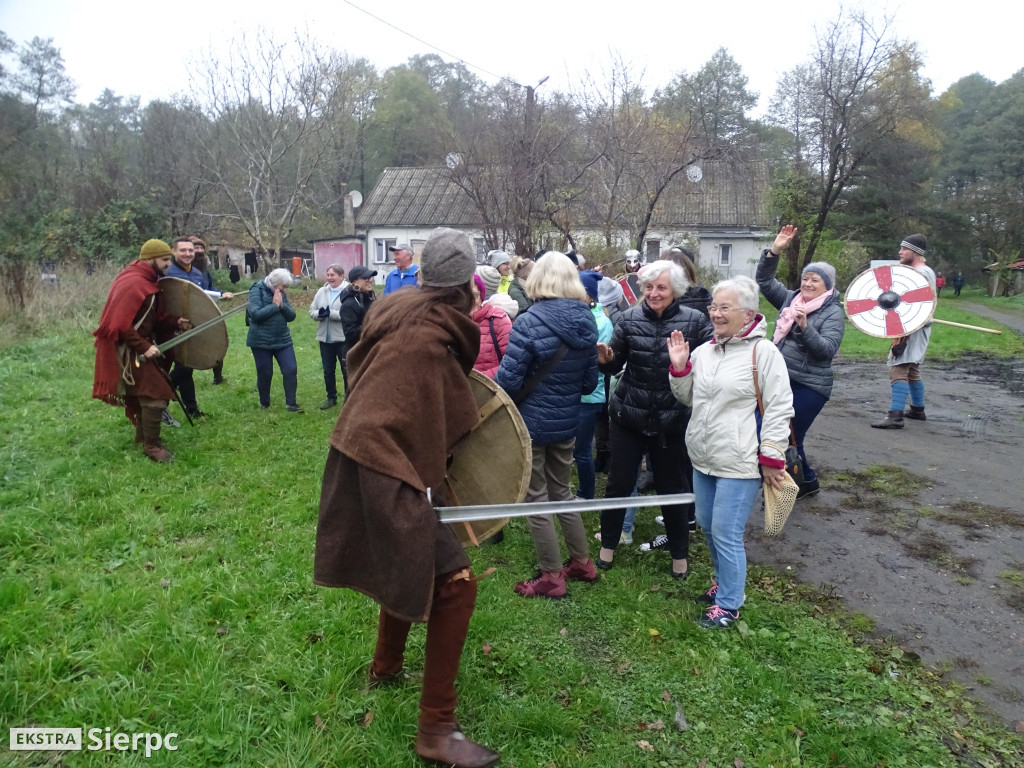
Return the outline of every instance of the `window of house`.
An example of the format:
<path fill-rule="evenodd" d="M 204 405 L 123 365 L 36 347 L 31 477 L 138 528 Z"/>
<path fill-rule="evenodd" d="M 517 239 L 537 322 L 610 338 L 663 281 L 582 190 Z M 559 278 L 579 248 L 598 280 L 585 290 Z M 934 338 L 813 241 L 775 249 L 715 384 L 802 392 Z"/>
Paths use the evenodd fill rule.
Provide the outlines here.
<path fill-rule="evenodd" d="M 727 267 L 731 265 L 731 256 L 732 244 L 719 244 L 719 266 Z"/>
<path fill-rule="evenodd" d="M 397 239 L 375 239 L 374 252 L 374 264 L 385 264 L 393 261 L 392 255 L 388 248 L 396 245 Z"/>
<path fill-rule="evenodd" d="M 645 261 L 648 263 L 658 259 L 661 251 L 661 243 L 660 239 L 649 239 L 645 241 Z"/>

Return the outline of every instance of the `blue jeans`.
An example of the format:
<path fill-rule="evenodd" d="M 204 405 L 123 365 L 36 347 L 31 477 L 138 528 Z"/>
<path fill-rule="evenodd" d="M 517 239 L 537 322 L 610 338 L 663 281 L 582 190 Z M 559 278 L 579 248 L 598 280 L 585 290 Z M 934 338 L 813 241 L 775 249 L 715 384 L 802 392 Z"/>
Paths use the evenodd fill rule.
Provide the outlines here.
<path fill-rule="evenodd" d="M 597 419 L 604 405 L 603 403 L 581 403 L 575 438 L 573 456 L 577 469 L 579 483 L 578 496 L 582 498 L 590 499 L 594 498 L 596 479 L 595 466 L 592 447 Z"/>
<path fill-rule="evenodd" d="M 805 483 L 817 478 L 815 472 L 808 462 L 804 450 L 804 439 L 814 420 L 827 402 L 827 398 L 815 391 L 799 383 L 791 382 L 791 386 L 793 397 L 793 405 L 795 414 L 792 420 L 792 425 L 799 455 L 802 462 L 804 479 Z"/>
<path fill-rule="evenodd" d="M 696 516 L 699 526 L 703 529 L 713 565 L 718 588 L 716 602 L 721 608 L 735 611 L 743 605 L 746 573 L 746 558 L 744 542 L 744 529 L 753 504 L 761 485 L 760 478 L 745 479 L 723 478 L 705 474 L 694 468 L 693 475 L 693 485 L 696 502 Z"/>
<path fill-rule="evenodd" d="M 257 348 L 251 348 L 257 374 L 257 387 L 261 406 L 270 407 L 270 391 L 273 375 L 273 363 L 275 359 L 281 372 L 286 401 L 286 405 L 296 405 L 297 379 L 297 363 L 293 346 L 288 346 L 280 349 L 272 350 Z"/>

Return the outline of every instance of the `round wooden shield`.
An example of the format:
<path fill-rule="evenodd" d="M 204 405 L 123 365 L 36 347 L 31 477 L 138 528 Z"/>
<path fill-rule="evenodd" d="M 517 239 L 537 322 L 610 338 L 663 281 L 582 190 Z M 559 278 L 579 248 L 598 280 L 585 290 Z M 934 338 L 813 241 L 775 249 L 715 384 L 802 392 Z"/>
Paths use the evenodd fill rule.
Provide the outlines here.
<path fill-rule="evenodd" d="M 844 307 L 849 320 L 859 330 L 871 336 L 882 338 L 894 338 L 910 334 L 930 322 L 936 306 L 936 299 L 933 288 L 925 275 L 912 267 L 901 265 L 883 265 L 866 271 L 857 276 L 849 286 L 845 294 Z"/>
<path fill-rule="evenodd" d="M 531 440 L 526 425 L 510 397 L 490 379 L 474 369 L 469 378 L 479 416 L 476 428 L 456 447 L 448 472 L 448 483 L 454 498 L 449 499 L 450 505 L 510 504 L 522 502 L 526 495 L 531 474 L 532 454 Z M 463 545 L 477 544 L 501 530 L 510 518 L 498 518 L 493 520 L 451 524 Z"/>
<path fill-rule="evenodd" d="M 164 277 L 159 280 L 165 309 L 168 313 L 188 318 L 194 327 L 221 315 L 217 303 L 200 288 L 190 281 L 174 277 Z M 228 334 L 225 323 L 219 323 L 173 348 L 174 361 L 191 368 L 201 370 L 211 369 L 218 361 L 223 360 L 228 347 Z"/>
<path fill-rule="evenodd" d="M 628 273 L 618 281 L 623 290 L 624 295 L 631 307 L 634 305 L 643 297 L 643 292 L 639 285 L 638 275 L 635 273 Z"/>

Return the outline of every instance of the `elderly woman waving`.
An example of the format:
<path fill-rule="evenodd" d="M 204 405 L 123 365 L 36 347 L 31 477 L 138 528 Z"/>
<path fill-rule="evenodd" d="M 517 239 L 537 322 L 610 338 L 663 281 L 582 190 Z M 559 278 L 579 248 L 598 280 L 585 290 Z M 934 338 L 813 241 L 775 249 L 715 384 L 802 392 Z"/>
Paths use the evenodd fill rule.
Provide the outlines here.
<path fill-rule="evenodd" d="M 696 347 L 711 338 L 711 325 L 703 313 L 682 305 L 678 299 L 690 288 L 682 267 L 670 261 L 658 260 L 641 268 L 637 275 L 645 298 L 626 311 L 615 328 L 609 345 L 598 343 L 598 356 L 602 373 L 614 374 L 626 369 L 609 402 L 611 457 L 606 497 L 627 497 L 633 491 L 643 455 L 648 454 L 658 494 L 690 492 L 689 467 L 684 440 L 690 409 L 674 398 L 665 375 L 669 362 L 666 342 L 672 332 L 680 332 L 691 346 Z M 688 577 L 689 505 L 676 505 L 662 509 L 674 579 L 684 579 Z M 604 510 L 601 515 L 601 549 L 596 565 L 604 570 L 611 569 L 615 550 L 620 541 L 625 510 Z"/>
<path fill-rule="evenodd" d="M 761 476 L 774 487 L 780 488 L 785 471 L 784 446 L 788 444 L 789 421 L 794 411 L 786 366 L 779 349 L 765 340 L 766 320 L 756 311 L 758 304 L 757 285 L 748 277 L 738 277 L 715 285 L 709 310 L 714 330 L 714 340 L 690 352 L 691 346 L 681 332 L 673 332 L 667 343 L 671 364 L 668 378 L 674 397 L 693 408 L 687 432 L 687 446 L 692 466 L 697 520 L 705 535 L 715 571 L 710 588 L 698 601 L 709 607 L 699 622 L 703 628 L 726 627 L 737 620 L 744 597 L 746 558 L 743 537 L 746 522 L 761 484 Z M 765 411 L 759 437 L 756 416 L 757 398 L 753 377 L 754 359 Z"/>
<path fill-rule="evenodd" d="M 787 225 L 782 228 L 771 248 L 763 252 L 755 275 L 762 294 L 780 311 L 772 340 L 782 353 L 788 369 L 795 413 L 792 424 L 796 443 L 803 467 L 803 481 L 800 485 L 798 498 L 819 492 L 819 482 L 805 455 L 804 438 L 816 417 L 830 398 L 833 384 L 832 361 L 839 349 L 845 330 L 844 315 L 839 294 L 835 287 L 836 275 L 835 268 L 825 262 L 812 262 L 803 269 L 799 291 L 791 291 L 775 278 L 779 256 L 797 234 L 797 228 Z"/>

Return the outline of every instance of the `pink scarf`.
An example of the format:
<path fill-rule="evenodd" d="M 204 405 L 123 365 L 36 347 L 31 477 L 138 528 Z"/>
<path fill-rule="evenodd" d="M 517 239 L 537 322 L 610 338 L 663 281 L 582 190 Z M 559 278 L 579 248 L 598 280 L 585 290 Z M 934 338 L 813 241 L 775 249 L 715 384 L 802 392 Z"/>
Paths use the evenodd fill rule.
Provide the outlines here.
<path fill-rule="evenodd" d="M 821 308 L 825 301 L 833 295 L 835 288 L 825 292 L 809 302 L 805 302 L 801 293 L 797 292 L 791 304 L 782 310 L 778 317 L 772 341 L 777 345 L 788 335 L 795 321 L 796 315 L 795 308 L 803 307 L 808 315 Z"/>

